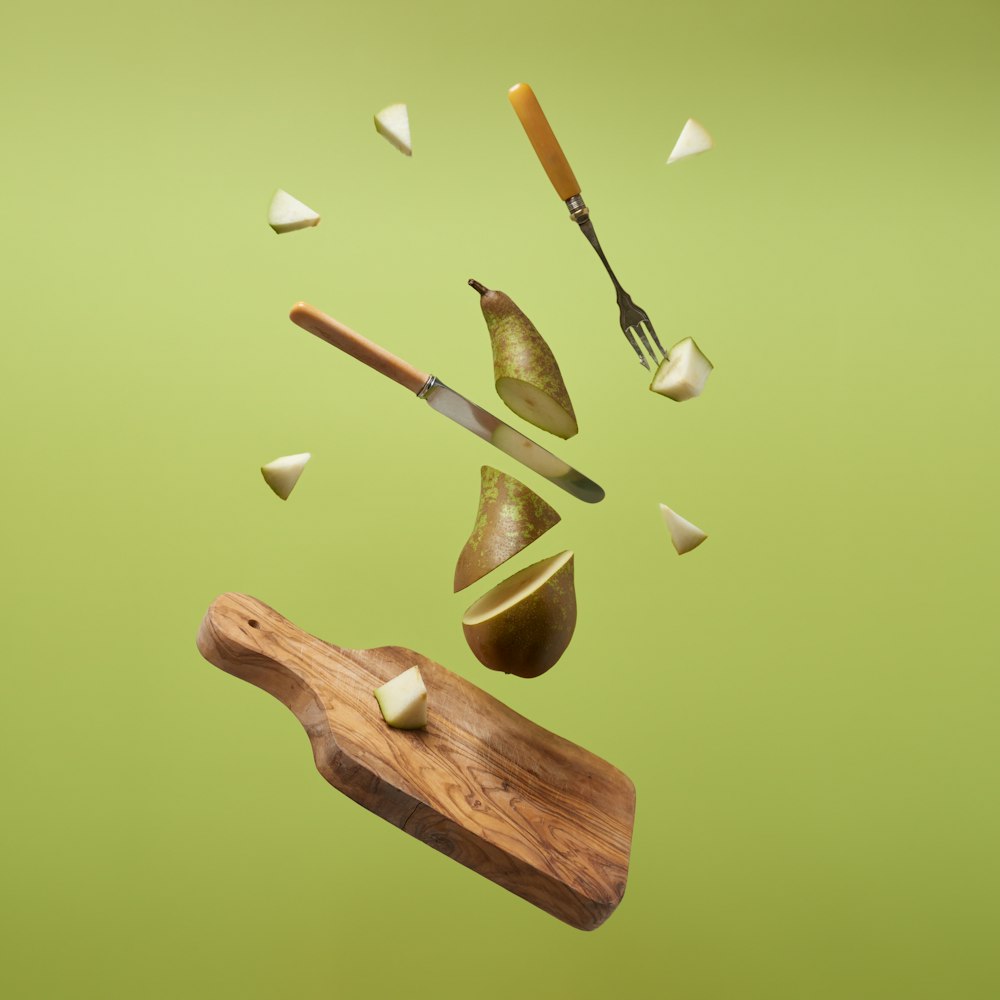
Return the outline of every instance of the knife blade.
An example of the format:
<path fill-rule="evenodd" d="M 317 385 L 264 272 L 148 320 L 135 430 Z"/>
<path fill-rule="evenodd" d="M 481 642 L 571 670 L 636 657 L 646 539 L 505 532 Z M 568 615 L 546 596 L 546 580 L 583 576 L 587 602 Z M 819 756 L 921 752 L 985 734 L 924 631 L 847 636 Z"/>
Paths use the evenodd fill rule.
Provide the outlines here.
<path fill-rule="evenodd" d="M 299 302 L 290 310 L 290 319 L 297 325 L 407 388 L 425 401 L 434 409 L 572 495 L 588 503 L 597 503 L 605 497 L 604 490 L 596 483 L 512 427 L 450 388 L 433 375 L 422 372 L 350 328 L 305 302 Z"/>

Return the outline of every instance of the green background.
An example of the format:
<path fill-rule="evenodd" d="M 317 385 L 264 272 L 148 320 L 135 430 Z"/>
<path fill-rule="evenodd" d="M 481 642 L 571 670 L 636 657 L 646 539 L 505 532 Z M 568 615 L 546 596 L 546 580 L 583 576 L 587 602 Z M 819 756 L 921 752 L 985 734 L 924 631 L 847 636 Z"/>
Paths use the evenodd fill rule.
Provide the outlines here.
<path fill-rule="evenodd" d="M 4 423 L 1 992 L 10 997 L 657 996 L 694 1000 L 997 997 L 997 703 L 997 185 L 1000 9 L 992 1 L 543 4 L 214 2 L 68 4 L 6 5 L 1 80 Z M 225 589 L 253 593 L 310 631 L 345 646 L 406 645 L 440 661 L 539 723 L 613 761 L 636 781 L 638 806 L 628 891 L 618 911 L 592 935 L 575 931 L 382 822 L 324 784 L 298 722 L 276 701 L 205 663 L 193 644 L 206 605 Z M 466 648 L 458 619 L 482 587 L 452 595 L 453 564 L 474 518 L 480 464 L 518 467 L 383 379 L 289 324 L 287 308 L 306 298 L 504 416 L 492 386 L 488 339 L 468 277 L 511 293 L 554 347 L 574 400 L 582 433 L 552 447 L 607 488 L 606 502 L 587 507 L 524 472 L 564 521 L 514 567 L 569 546 L 576 552 L 580 625 L 564 660 L 537 681 L 486 672 Z M 703 397 L 680 406 L 653 394 L 618 329 L 611 285 L 546 181 L 504 94 L 519 79 L 533 84 L 581 182 L 609 258 L 668 344 L 693 334 L 717 367 Z M 321 211 L 319 228 L 276 238 L 264 218 L 277 185 Z M 259 478 L 263 461 L 305 449 L 314 456 L 291 500 L 280 503 Z M 398 99 L 410 105 L 415 155 L 406 160 L 373 132 L 372 112 Z M 708 543 L 679 560 L 659 518 L 661 500 L 707 529 Z M 667 168 L 664 161 L 688 115 L 715 134 L 714 152 Z"/>

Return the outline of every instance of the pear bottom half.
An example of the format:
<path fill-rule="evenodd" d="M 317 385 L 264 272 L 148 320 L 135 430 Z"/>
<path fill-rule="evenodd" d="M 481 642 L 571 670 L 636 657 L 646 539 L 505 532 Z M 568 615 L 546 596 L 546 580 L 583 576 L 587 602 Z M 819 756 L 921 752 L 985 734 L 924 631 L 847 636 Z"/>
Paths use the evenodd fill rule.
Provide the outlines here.
<path fill-rule="evenodd" d="M 573 552 L 567 550 L 519 571 L 489 591 L 469 608 L 463 617 L 463 629 L 470 648 L 480 662 L 490 669 L 526 678 L 537 677 L 552 667 L 567 648 L 574 632 L 577 614 L 574 580 Z"/>

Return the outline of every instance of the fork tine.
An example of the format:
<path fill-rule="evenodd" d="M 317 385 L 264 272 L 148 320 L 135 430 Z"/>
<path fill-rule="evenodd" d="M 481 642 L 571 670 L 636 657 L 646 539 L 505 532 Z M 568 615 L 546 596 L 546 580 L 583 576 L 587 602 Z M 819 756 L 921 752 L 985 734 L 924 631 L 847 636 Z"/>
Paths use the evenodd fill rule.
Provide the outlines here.
<path fill-rule="evenodd" d="M 649 370 L 649 365 L 639 346 L 636 342 L 635 337 L 631 329 L 623 326 L 623 332 L 627 340 L 636 352 L 641 364 Z"/>
<path fill-rule="evenodd" d="M 634 328 L 640 340 L 651 358 L 656 362 L 656 355 L 651 345 L 641 324 L 642 323 L 636 323 Z M 649 366 L 647 363 L 646 365 L 647 369 Z"/>
<path fill-rule="evenodd" d="M 664 359 L 668 357 L 667 353 L 660 342 L 656 333 L 648 317 L 644 322 L 644 324 L 660 352 L 662 358 Z"/>

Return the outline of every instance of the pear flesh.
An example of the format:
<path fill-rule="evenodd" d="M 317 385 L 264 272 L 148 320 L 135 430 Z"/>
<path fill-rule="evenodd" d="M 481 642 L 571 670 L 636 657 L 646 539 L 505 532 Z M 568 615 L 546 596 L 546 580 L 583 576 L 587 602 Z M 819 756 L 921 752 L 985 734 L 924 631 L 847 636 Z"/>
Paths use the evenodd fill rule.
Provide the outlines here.
<path fill-rule="evenodd" d="M 666 358 L 659 365 L 650 384 L 650 390 L 677 401 L 684 401 L 700 395 L 713 368 L 712 364 L 700 350 L 692 338 L 686 338 L 673 347 Z"/>
<path fill-rule="evenodd" d="M 376 689 L 374 693 L 384 720 L 389 726 L 400 729 L 418 729 L 427 725 L 427 693 L 418 666 L 414 665 Z"/>
<path fill-rule="evenodd" d="M 457 562 L 453 591 L 458 592 L 477 581 L 521 551 L 561 521 L 558 512 L 532 490 L 515 478 L 490 466 L 482 466 L 479 503 L 475 523 Z"/>
<path fill-rule="evenodd" d="M 275 233 L 279 234 L 316 226 L 320 221 L 320 215 L 312 209 L 282 189 L 278 189 L 273 196 L 268 213 L 268 223 Z"/>
<path fill-rule="evenodd" d="M 280 457 L 261 467 L 262 476 L 277 496 L 286 501 L 295 486 L 306 464 L 311 459 L 311 453 L 301 453 Z"/>
<path fill-rule="evenodd" d="M 526 678 L 537 677 L 552 667 L 564 653 L 573 635 L 577 616 L 574 576 L 573 552 L 567 550 L 521 570 L 499 584 L 470 606 L 463 617 L 464 634 L 471 650 L 480 662 L 489 669 Z"/>
<path fill-rule="evenodd" d="M 505 293 L 488 289 L 474 279 L 468 283 L 481 294 L 480 304 L 490 335 L 493 355 L 495 384 L 498 395 L 513 412 L 535 426 L 564 439 L 568 439 L 579 432 L 572 404 L 558 365 L 550 348 L 529 319 Z"/>
<path fill-rule="evenodd" d="M 703 530 L 679 515 L 665 504 L 660 503 L 660 509 L 666 523 L 672 543 L 678 554 L 682 555 L 692 550 L 701 544 L 708 536 Z"/>
<path fill-rule="evenodd" d="M 686 122 L 667 161 L 667 164 L 710 150 L 714 144 L 711 136 L 699 122 L 692 118 Z"/>
<path fill-rule="evenodd" d="M 376 130 L 401 152 L 408 156 L 412 155 L 411 135 L 409 122 L 407 105 L 403 103 L 398 103 L 386 107 L 374 116 Z"/>

